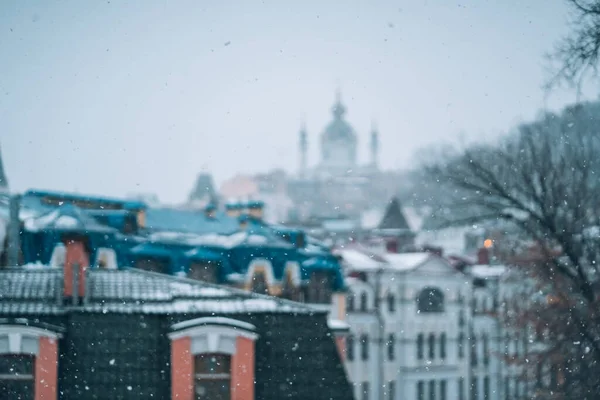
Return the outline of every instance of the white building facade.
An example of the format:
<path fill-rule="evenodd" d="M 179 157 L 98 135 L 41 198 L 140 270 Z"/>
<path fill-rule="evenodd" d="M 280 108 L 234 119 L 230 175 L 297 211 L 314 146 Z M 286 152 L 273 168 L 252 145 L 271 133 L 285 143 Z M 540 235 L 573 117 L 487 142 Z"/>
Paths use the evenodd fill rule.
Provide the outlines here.
<path fill-rule="evenodd" d="M 501 269 L 481 271 L 482 267 L 473 271 L 480 276 L 457 270 L 444 258 L 431 253 L 416 253 L 372 255 L 356 250 L 341 250 L 338 254 L 342 258 L 347 276 L 347 321 L 351 330 L 346 342 L 346 364 L 348 377 L 355 387 L 355 398 L 359 400 L 401 399 L 406 400 L 479 400 L 504 399 L 503 390 L 504 376 L 502 372 L 502 332 L 494 311 L 498 306 L 498 279 Z"/>

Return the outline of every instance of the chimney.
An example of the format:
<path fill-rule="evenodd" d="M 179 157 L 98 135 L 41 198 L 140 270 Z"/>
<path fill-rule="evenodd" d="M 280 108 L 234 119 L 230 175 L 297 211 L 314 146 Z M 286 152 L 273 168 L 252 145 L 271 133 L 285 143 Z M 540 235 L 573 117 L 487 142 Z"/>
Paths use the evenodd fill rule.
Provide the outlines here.
<path fill-rule="evenodd" d="M 21 224 L 19 216 L 21 197 L 20 195 L 15 195 L 10 197 L 9 222 L 7 258 L 7 264 L 12 267 L 19 265 L 20 253 L 21 249 L 20 236 Z"/>
<path fill-rule="evenodd" d="M 490 258 L 489 249 L 484 247 L 483 247 L 478 250 L 477 255 L 477 261 L 479 265 L 489 265 L 490 263 Z"/>
<path fill-rule="evenodd" d="M 136 211 L 136 220 L 138 229 L 142 229 L 146 227 L 146 213 L 145 209 L 141 208 L 137 210 Z"/>
<path fill-rule="evenodd" d="M 63 272 L 63 298 L 68 299 L 72 299 L 74 305 L 78 303 L 78 299 L 84 297 L 86 284 L 85 283 L 86 271 L 89 267 L 89 255 L 86 249 L 85 242 L 85 238 L 79 235 L 68 235 L 62 239 L 65 245 L 66 253 L 65 262 Z"/>

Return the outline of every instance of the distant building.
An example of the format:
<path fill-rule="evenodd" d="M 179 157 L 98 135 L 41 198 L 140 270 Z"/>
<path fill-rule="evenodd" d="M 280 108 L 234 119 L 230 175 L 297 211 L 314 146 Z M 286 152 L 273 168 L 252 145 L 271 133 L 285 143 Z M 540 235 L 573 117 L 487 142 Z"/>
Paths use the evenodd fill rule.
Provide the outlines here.
<path fill-rule="evenodd" d="M 504 375 L 501 342 L 501 327 L 497 315 L 500 294 L 498 281 L 506 269 L 501 266 L 475 266 L 461 272 L 439 255 L 425 252 L 397 254 L 389 253 L 374 253 L 360 249 L 346 248 L 338 251 L 346 272 L 348 289 L 347 308 L 347 321 L 350 326 L 350 334 L 346 341 L 346 365 L 350 381 L 354 382 L 355 398 L 365 400 L 392 399 L 496 400 L 518 398 L 504 392 Z M 513 373 L 507 376 L 515 382 Z"/>

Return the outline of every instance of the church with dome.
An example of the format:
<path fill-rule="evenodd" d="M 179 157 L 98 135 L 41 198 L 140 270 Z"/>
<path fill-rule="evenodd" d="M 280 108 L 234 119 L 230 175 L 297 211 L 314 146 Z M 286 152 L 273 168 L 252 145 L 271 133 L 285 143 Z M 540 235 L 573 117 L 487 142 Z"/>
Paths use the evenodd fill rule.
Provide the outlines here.
<path fill-rule="evenodd" d="M 397 175 L 393 172 L 385 172 L 380 169 L 378 160 L 380 144 L 378 131 L 373 124 L 369 133 L 366 136 L 369 156 L 367 162 L 360 163 L 358 156 L 360 141 L 360 136 L 346 118 L 347 110 L 338 91 L 332 110 L 332 118 L 325 126 L 318 139 L 319 159 L 314 165 L 308 165 L 309 134 L 304 124 L 299 131 L 299 167 L 298 174 L 288 182 L 287 191 L 296 206 L 292 218 L 300 220 L 316 217 L 357 217 L 368 208 L 381 205 L 382 199 L 389 199 L 395 194 L 397 186 Z"/>
<path fill-rule="evenodd" d="M 300 156 L 299 179 L 332 179 L 347 176 L 370 175 L 378 171 L 379 136 L 374 124 L 371 130 L 369 147 L 370 161 L 365 165 L 359 165 L 358 158 L 358 134 L 345 118 L 347 110 L 341 100 L 341 96 L 338 91 L 336 101 L 332 108 L 332 119 L 326 126 L 320 136 L 320 160 L 318 164 L 311 168 L 307 165 L 308 153 L 308 135 L 305 125 L 301 128 L 299 136 L 299 150 Z"/>

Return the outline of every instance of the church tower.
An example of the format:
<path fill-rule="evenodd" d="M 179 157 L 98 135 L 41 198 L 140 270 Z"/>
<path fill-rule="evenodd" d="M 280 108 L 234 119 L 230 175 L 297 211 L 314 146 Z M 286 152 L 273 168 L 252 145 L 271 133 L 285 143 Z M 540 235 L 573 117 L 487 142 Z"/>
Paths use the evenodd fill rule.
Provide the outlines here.
<path fill-rule="evenodd" d="M 300 157 L 299 174 L 301 178 L 305 178 L 307 170 L 307 152 L 308 148 L 306 126 L 303 120 L 299 135 L 299 153 Z"/>
<path fill-rule="evenodd" d="M 370 147 L 371 165 L 374 169 L 378 169 L 379 141 L 379 136 L 375 122 L 373 122 L 372 125 L 371 132 Z"/>

